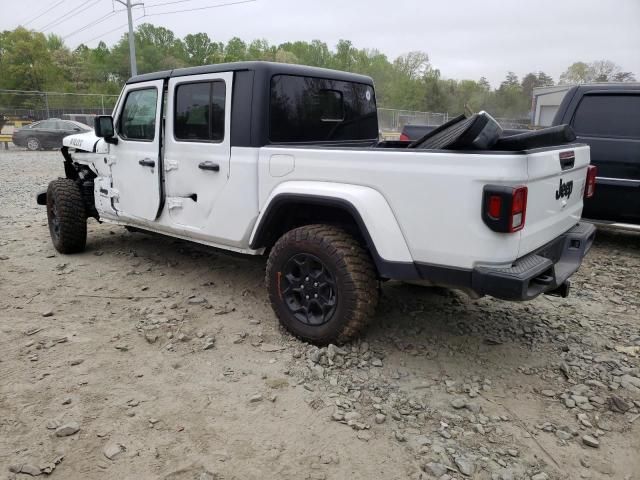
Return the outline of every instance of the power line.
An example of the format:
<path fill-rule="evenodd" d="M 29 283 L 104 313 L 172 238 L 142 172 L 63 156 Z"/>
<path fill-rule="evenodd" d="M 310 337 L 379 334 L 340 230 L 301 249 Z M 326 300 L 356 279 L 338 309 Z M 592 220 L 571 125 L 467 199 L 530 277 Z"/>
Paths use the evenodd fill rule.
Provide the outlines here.
<path fill-rule="evenodd" d="M 105 21 L 114 16 L 114 15 L 120 11 L 112 11 L 78 29 L 62 37 L 63 41 L 64 40 L 70 37 L 87 29 Z"/>
<path fill-rule="evenodd" d="M 47 9 L 46 10 L 30 20 L 24 23 L 23 26 L 27 27 L 26 26 L 36 20 L 40 18 L 44 15 L 52 10 L 65 1 L 66 0 L 60 0 L 60 1 L 56 3 L 52 6 Z"/>
<path fill-rule="evenodd" d="M 167 5 L 182 3 L 189 2 L 195 0 L 175 0 L 173 1 L 165 2 L 157 4 L 145 5 L 145 8 L 149 9 L 150 8 L 154 8 Z"/>
<path fill-rule="evenodd" d="M 98 3 L 100 0 L 86 0 L 78 6 L 66 12 L 62 15 L 43 26 L 39 31 L 42 32 L 58 25 L 65 22 L 81 13 L 91 7 Z"/>
<path fill-rule="evenodd" d="M 56 27 L 61 24 L 69 20 L 74 17 L 98 4 L 102 0 L 93 0 L 93 3 L 91 0 L 87 0 L 77 8 L 80 8 L 70 15 L 67 16 L 47 25 L 40 30 L 43 32 L 51 28 Z"/>
<path fill-rule="evenodd" d="M 96 36 L 84 41 L 85 44 L 109 34 L 128 26 L 128 22 L 126 23 L 106 32 L 104 32 Z M 139 20 L 145 17 L 145 15 L 141 15 L 141 16 L 135 19 L 135 21 Z"/>
<path fill-rule="evenodd" d="M 141 19 L 147 17 L 178 13 L 204 10 L 229 6 L 243 4 L 256 2 L 258 0 L 240 0 L 238 1 L 230 2 L 204 7 L 200 7 L 188 9 L 183 9 L 172 11 L 147 14 L 146 13 L 134 19 L 136 22 Z M 92 42 L 92 41 L 124 28 L 128 26 L 128 22 L 117 27 L 102 33 L 82 42 L 85 44 Z M 192 0 L 172 0 L 174 1 L 162 3 L 165 4 L 184 3 Z M 80 30 L 85 29 L 94 25 L 87 25 Z M 96 24 L 101 22 L 103 19 L 98 19 Z M 104 19 L 110 18 L 106 14 Z M 67 36 L 77 33 L 73 32 Z M 153 5 L 157 7 L 162 5 Z"/>
<path fill-rule="evenodd" d="M 216 5 L 205 7 L 201 7 L 189 9 L 176 10 L 172 11 L 156 13 L 146 14 L 147 17 L 157 16 L 169 14 L 188 12 L 204 10 L 234 5 L 250 3 L 256 2 L 258 0 L 240 0 L 242 1 L 230 2 Z"/>

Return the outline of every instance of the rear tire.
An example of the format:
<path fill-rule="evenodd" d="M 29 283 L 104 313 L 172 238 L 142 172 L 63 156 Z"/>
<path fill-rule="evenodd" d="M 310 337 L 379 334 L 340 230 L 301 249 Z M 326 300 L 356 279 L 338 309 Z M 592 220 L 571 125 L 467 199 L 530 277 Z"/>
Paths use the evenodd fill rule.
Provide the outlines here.
<path fill-rule="evenodd" d="M 345 342 L 357 336 L 374 314 L 378 299 L 376 272 L 368 253 L 353 237 L 337 227 L 326 225 L 309 225 L 289 231 L 277 241 L 270 253 L 266 270 L 266 282 L 271 304 L 281 324 L 294 335 L 303 340 L 322 345 Z"/>
<path fill-rule="evenodd" d="M 32 151 L 36 151 L 41 149 L 41 142 L 35 137 L 28 137 L 26 141 L 26 146 L 28 150 Z"/>
<path fill-rule="evenodd" d="M 73 180 L 60 178 L 49 183 L 47 194 L 47 214 L 50 233 L 53 245 L 58 252 L 65 254 L 77 253 L 82 251 L 86 248 L 87 228 L 87 219 L 83 199 L 79 187 Z"/>

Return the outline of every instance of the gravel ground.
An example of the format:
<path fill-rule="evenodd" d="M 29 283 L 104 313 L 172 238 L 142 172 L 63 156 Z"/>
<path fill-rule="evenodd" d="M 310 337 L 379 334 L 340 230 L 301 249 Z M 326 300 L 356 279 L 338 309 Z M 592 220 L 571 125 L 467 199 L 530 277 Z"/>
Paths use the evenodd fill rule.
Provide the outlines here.
<path fill-rule="evenodd" d="M 111 478 L 126 479 L 486 479 L 640 479 L 640 235 L 602 232 L 578 275 L 570 298 L 543 297 L 520 305 L 485 298 L 476 301 L 456 292 L 385 283 L 380 308 L 364 336 L 353 344 L 319 349 L 292 338 L 278 326 L 263 287 L 264 259 L 232 255 L 183 241 L 137 233 L 90 221 L 87 252 L 71 256 L 57 254 L 50 243 L 44 208 L 35 205 L 34 192 L 64 172 L 58 152 L 30 153 L 13 149 L 0 156 L 0 478 L 21 479 L 37 473 L 63 479 Z"/>

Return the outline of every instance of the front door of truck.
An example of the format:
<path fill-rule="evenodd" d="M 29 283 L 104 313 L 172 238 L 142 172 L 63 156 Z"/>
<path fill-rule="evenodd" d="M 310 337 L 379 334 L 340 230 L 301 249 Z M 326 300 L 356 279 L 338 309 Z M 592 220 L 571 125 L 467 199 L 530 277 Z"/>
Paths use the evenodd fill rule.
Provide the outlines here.
<path fill-rule="evenodd" d="M 127 85 L 114 117 L 114 122 L 118 143 L 110 145 L 110 156 L 104 159 L 111 164 L 112 186 L 108 191 L 118 216 L 133 219 L 153 221 L 158 217 L 161 200 L 160 175 L 161 113 L 163 86 L 163 80 L 158 80 Z"/>
<path fill-rule="evenodd" d="M 233 72 L 224 72 L 171 78 L 168 87 L 168 93 L 164 155 L 166 202 L 172 224 L 178 228 L 200 231 L 210 224 L 216 201 L 228 180 L 230 172 L 230 118 Z"/>

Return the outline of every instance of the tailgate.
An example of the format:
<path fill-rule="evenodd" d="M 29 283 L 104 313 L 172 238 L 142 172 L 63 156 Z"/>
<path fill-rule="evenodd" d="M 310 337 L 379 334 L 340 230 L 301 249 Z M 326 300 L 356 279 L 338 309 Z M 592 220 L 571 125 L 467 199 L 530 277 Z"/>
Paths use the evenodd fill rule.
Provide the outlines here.
<path fill-rule="evenodd" d="M 525 226 L 521 233 L 519 257 L 527 254 L 551 241 L 571 228 L 579 221 L 582 213 L 584 189 L 586 180 L 587 168 L 590 162 L 590 151 L 588 145 L 575 145 L 568 147 L 536 152 L 528 154 L 528 194 Z"/>

